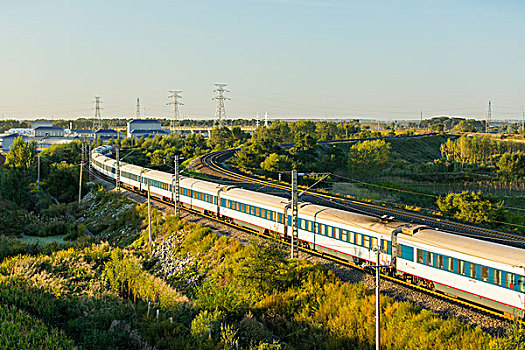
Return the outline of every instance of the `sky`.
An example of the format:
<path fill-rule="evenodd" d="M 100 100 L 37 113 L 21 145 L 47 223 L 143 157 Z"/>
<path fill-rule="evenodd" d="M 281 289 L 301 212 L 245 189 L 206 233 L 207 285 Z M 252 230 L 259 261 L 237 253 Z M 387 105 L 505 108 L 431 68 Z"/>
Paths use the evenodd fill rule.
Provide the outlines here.
<path fill-rule="evenodd" d="M 492 119 L 520 119 L 525 105 L 525 1 L 444 0 L 436 1 L 269 0 L 207 1 L 132 1 L 0 0 L 0 111 L 2 119 L 68 118 L 93 117 L 94 96 L 100 96 L 103 102 L 102 117 L 135 117 L 136 99 L 140 97 L 143 116 L 170 117 L 171 109 L 167 106 L 169 90 L 182 90 L 182 118 L 212 118 L 215 112 L 214 83 L 227 83 L 226 115 L 230 118 L 251 118 L 268 112 L 271 119 L 300 117 L 396 120 L 419 119 L 422 110 L 424 116 L 449 115 L 482 118 L 486 117 L 488 101 L 492 100 Z"/>

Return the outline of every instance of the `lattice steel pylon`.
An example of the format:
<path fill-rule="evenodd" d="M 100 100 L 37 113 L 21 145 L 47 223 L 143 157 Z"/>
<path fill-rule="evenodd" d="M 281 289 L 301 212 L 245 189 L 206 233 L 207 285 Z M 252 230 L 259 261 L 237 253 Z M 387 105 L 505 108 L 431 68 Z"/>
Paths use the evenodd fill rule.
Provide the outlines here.
<path fill-rule="evenodd" d="M 180 120 L 179 119 L 179 106 L 184 105 L 178 100 L 183 97 L 179 95 L 184 91 L 180 90 L 171 90 L 169 91 L 170 95 L 167 97 L 173 101 L 168 102 L 167 105 L 173 105 L 173 112 L 172 119 L 170 123 L 170 131 L 172 134 L 175 127 L 175 122 Z"/>
<path fill-rule="evenodd" d="M 225 89 L 226 84 L 219 83 L 215 83 L 216 88 L 213 92 L 217 92 L 217 96 L 211 99 L 217 101 L 216 111 L 215 113 L 215 117 L 217 120 L 219 128 L 220 127 L 222 127 L 222 121 L 224 117 L 225 119 L 225 110 L 224 101 L 227 100 L 231 100 L 231 99 L 224 96 L 225 91 L 226 92 L 230 92 L 231 91 Z"/>
<path fill-rule="evenodd" d="M 100 111 L 102 110 L 102 109 L 100 105 L 102 103 L 101 101 L 101 97 L 96 96 L 94 101 L 95 105 L 94 111 L 95 109 L 94 121 L 93 128 L 94 126 L 94 131 L 102 129 L 102 119 Z"/>

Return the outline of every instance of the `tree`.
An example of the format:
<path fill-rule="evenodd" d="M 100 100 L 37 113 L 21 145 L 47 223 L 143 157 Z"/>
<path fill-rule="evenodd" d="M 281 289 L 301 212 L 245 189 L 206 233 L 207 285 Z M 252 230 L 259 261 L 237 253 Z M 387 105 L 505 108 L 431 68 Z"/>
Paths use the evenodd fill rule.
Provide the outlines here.
<path fill-rule="evenodd" d="M 381 167 L 389 161 L 390 157 L 390 150 L 391 146 L 383 140 L 374 140 L 372 141 L 365 141 L 354 144 L 349 150 L 348 165 L 349 170 L 352 175 L 365 175 L 381 171 Z"/>
<path fill-rule="evenodd" d="M 519 152 L 515 153 L 505 152 L 499 160 L 497 164 L 499 169 L 498 171 L 504 178 L 508 179 L 523 178 L 525 175 L 525 153 Z"/>
<path fill-rule="evenodd" d="M 483 196 L 479 193 L 465 191 L 461 193 L 451 193 L 444 197 L 438 197 L 437 204 L 441 211 L 456 219 L 478 224 L 481 223 L 493 223 L 502 213 L 503 202 L 495 202 L 493 199 Z"/>
<path fill-rule="evenodd" d="M 26 143 L 21 135 L 15 139 L 14 144 L 12 144 L 6 157 L 5 164 L 11 167 L 27 170 L 33 165 L 34 159 L 37 153 L 36 148 L 36 142 L 32 141 Z"/>
<path fill-rule="evenodd" d="M 291 161 L 289 157 L 285 155 L 279 155 L 276 153 L 272 153 L 267 156 L 265 160 L 261 164 L 261 168 L 266 171 L 275 172 L 287 170 L 291 170 Z"/>

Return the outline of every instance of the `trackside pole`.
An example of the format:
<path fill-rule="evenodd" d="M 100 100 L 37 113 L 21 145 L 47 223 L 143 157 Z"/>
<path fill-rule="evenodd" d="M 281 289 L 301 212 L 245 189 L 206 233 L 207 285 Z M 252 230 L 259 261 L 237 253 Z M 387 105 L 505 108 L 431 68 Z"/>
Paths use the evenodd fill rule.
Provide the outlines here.
<path fill-rule="evenodd" d="M 381 337 L 380 333 L 381 319 L 381 315 L 380 292 L 380 266 L 381 268 L 380 261 L 380 248 L 376 246 L 374 249 L 377 255 L 377 262 L 375 267 L 376 271 L 376 292 L 375 290 L 376 296 L 376 350 L 380 350 L 381 346 Z"/>
<path fill-rule="evenodd" d="M 152 245 L 152 238 L 151 221 L 151 207 L 150 188 L 150 182 L 148 179 L 148 226 L 149 240 L 149 244 Z"/>

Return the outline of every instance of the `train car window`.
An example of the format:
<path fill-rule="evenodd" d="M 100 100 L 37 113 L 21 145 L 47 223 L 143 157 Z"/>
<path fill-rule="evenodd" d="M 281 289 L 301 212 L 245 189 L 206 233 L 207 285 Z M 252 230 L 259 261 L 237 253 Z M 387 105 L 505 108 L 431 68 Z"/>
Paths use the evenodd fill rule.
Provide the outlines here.
<path fill-rule="evenodd" d="M 501 285 L 501 271 L 499 270 L 493 269 L 492 272 L 492 283 L 496 285 Z"/>
<path fill-rule="evenodd" d="M 437 265 L 436 267 L 440 269 L 443 269 L 444 267 L 444 257 L 442 255 L 438 254 L 436 254 L 436 261 Z"/>
<path fill-rule="evenodd" d="M 357 233 L 356 234 L 356 245 L 357 245 L 361 246 L 363 242 L 363 236 L 361 234 Z"/>
<path fill-rule="evenodd" d="M 430 266 L 433 266 L 433 254 L 429 252 L 426 252 L 426 264 Z"/>
<path fill-rule="evenodd" d="M 424 263 L 423 256 L 423 251 L 419 249 L 417 251 L 417 262 L 422 264 Z"/>
<path fill-rule="evenodd" d="M 284 222 L 283 218 L 283 214 L 281 213 L 279 213 L 278 216 L 278 220 L 280 224 L 283 224 Z"/>
<path fill-rule="evenodd" d="M 486 282 L 487 281 L 489 280 L 489 272 L 488 268 L 484 266 L 480 266 L 480 274 L 481 280 Z"/>
<path fill-rule="evenodd" d="M 449 257 L 445 258 L 446 260 L 447 270 L 451 272 L 454 272 L 454 260 L 455 259 Z"/>
<path fill-rule="evenodd" d="M 507 288 L 514 289 L 514 283 L 513 274 L 509 273 L 506 273 L 506 286 Z"/>
<path fill-rule="evenodd" d="M 388 253 L 388 241 L 384 240 L 386 239 L 381 239 L 381 249 L 382 253 Z M 399 250 L 398 252 L 398 256 L 400 256 L 399 254 Z"/>
<path fill-rule="evenodd" d="M 371 241 L 371 247 L 372 249 L 376 247 L 378 247 L 378 239 L 374 237 L 373 237 Z"/>
<path fill-rule="evenodd" d="M 477 265 L 472 263 L 469 263 L 469 277 L 473 278 L 477 278 Z"/>
<path fill-rule="evenodd" d="M 465 261 L 459 260 L 458 259 L 458 263 L 459 269 L 458 269 L 459 274 L 463 275 L 467 274 L 465 272 Z"/>
<path fill-rule="evenodd" d="M 525 277 L 519 277 L 518 284 L 520 293 L 521 292 L 525 292 Z"/>
<path fill-rule="evenodd" d="M 363 246 L 367 248 L 370 248 L 370 238 L 369 236 L 363 235 Z"/>
<path fill-rule="evenodd" d="M 346 242 L 348 242 L 348 231 L 343 229 L 341 232 L 342 232 L 342 234 L 341 239 Z"/>
<path fill-rule="evenodd" d="M 312 221 L 308 220 L 307 223 L 307 230 L 311 232 L 313 231 L 313 225 Z"/>
<path fill-rule="evenodd" d="M 354 232 L 349 231 L 349 242 L 352 244 L 354 244 L 355 241 L 354 236 Z"/>

